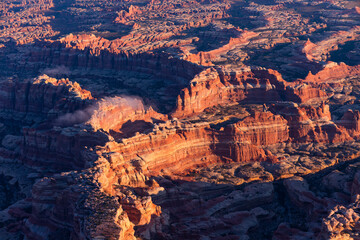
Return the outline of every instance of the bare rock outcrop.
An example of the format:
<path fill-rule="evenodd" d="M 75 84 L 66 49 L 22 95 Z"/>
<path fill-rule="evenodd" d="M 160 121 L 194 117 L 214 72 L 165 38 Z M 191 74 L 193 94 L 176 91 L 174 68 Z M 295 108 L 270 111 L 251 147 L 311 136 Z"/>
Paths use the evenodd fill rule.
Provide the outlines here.
<path fill-rule="evenodd" d="M 1 0 L 0 8 L 0 238 L 9 240 L 86 239 L 132 240 L 139 239 L 355 239 L 359 238 L 359 210 L 360 176 L 359 171 L 360 35 L 358 2 L 350 0 L 266 0 L 240 1 L 218 0 L 154 0 L 144 1 L 56 0 Z"/>
<path fill-rule="evenodd" d="M 92 97 L 90 92 L 81 88 L 78 83 L 74 83 L 66 79 L 62 79 L 58 80 L 44 75 L 31 81 L 20 82 L 15 80 L 11 80 L 1 83 L 2 89 L 2 93 L 0 97 L 0 107 L 3 118 L 11 118 L 15 120 L 36 121 L 47 119 L 54 119 L 59 115 L 79 109 L 89 104 Z"/>

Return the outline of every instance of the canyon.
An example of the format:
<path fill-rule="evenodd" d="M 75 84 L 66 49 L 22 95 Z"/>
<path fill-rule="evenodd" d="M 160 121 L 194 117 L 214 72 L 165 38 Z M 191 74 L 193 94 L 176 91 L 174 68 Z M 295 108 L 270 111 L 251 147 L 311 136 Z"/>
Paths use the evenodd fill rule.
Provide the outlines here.
<path fill-rule="evenodd" d="M 0 6 L 0 239 L 54 240 L 202 239 L 272 239 L 276 240 L 299 239 L 359 239 L 360 200 L 360 60 L 359 56 L 360 28 L 359 2 L 350 0 L 249 0 L 124 0 L 119 1 L 91 0 L 3 0 Z"/>

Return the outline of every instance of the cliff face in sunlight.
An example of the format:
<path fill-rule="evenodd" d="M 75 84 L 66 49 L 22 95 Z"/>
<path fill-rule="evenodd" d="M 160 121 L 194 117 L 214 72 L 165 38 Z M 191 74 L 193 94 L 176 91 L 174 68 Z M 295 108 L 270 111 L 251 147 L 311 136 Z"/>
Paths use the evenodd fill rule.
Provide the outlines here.
<path fill-rule="evenodd" d="M 69 94 L 63 100 L 67 104 L 76 102 L 81 108 L 64 114 L 58 113 L 53 122 L 43 123 L 38 126 L 23 128 L 19 146 L 13 148 L 10 142 L 1 153 L 4 158 L 14 157 L 27 166 L 36 169 L 54 172 L 54 176 L 43 178 L 35 183 L 31 191 L 32 200 L 26 205 L 30 212 L 22 206 L 15 206 L 8 210 L 13 222 L 10 231 L 22 231 L 27 236 L 35 236 L 39 239 L 46 239 L 54 235 L 53 229 L 61 229 L 60 225 L 77 226 L 86 224 L 89 230 L 75 227 L 65 228 L 64 236 L 77 239 L 84 235 L 91 238 L 99 234 L 114 239 L 129 239 L 139 236 L 150 239 L 155 236 L 169 237 L 171 233 L 166 227 L 174 220 L 168 216 L 169 212 L 181 218 L 186 217 L 180 208 L 169 208 L 168 204 L 189 204 L 194 201 L 204 202 L 205 207 L 197 214 L 206 218 L 211 211 L 219 212 L 223 203 L 232 209 L 236 206 L 229 200 L 217 197 L 223 191 L 241 195 L 259 188 L 264 189 L 262 195 L 256 195 L 257 205 L 252 204 L 253 198 L 245 197 L 242 204 L 244 210 L 253 207 L 254 210 L 243 212 L 225 211 L 218 220 L 227 226 L 250 220 L 248 227 L 256 226 L 262 221 L 259 217 L 256 206 L 268 206 L 278 193 L 270 183 L 254 185 L 243 192 L 238 192 L 232 189 L 218 190 L 216 186 L 194 184 L 195 189 L 209 189 L 209 200 L 193 198 L 183 198 L 180 193 L 172 193 L 173 186 L 182 186 L 182 191 L 190 191 L 183 181 L 190 183 L 202 175 L 201 179 L 215 179 L 218 170 L 213 170 L 214 166 L 228 165 L 230 169 L 224 168 L 221 176 L 237 183 L 262 179 L 266 181 L 291 176 L 291 170 L 281 167 L 280 173 L 272 164 L 282 164 L 284 157 L 274 151 L 296 143 L 334 143 L 352 140 L 360 134 L 357 125 L 357 111 L 346 111 L 340 120 L 334 122 L 328 105 L 322 102 L 317 106 L 305 105 L 301 106 L 295 103 L 279 103 L 241 108 L 236 104 L 229 108 L 218 106 L 205 109 L 200 121 L 195 117 L 167 120 L 167 116 L 156 112 L 150 107 L 146 107 L 140 99 L 127 96 L 97 99 L 93 99 L 88 91 L 67 80 L 59 80 L 42 77 L 26 83 L 28 87 L 22 91 L 38 91 L 39 87 L 58 94 Z M 241 166 L 250 162 L 260 164 L 254 168 L 261 172 L 244 173 Z M 40 121 L 45 118 L 44 111 L 32 111 L 33 121 Z M 59 174 L 56 172 L 74 169 L 83 170 L 78 173 Z M 279 85 L 283 87 L 277 96 L 283 96 L 287 89 L 282 79 Z M 269 73 L 255 72 L 259 78 L 267 78 Z M 105 210 L 92 217 L 87 212 L 97 212 L 100 208 Z M 317 172 L 320 168 L 311 168 L 306 171 Z M 85 204 L 74 204 L 84 198 Z M 227 221 L 228 215 L 234 217 L 233 221 Z M 15 111 L 4 106 L 4 111 Z M 52 107 L 48 112 L 52 112 L 59 108 Z M 210 228 L 222 229 L 217 224 Z M 309 157 L 309 163 L 316 160 Z M 165 176 L 172 176 L 170 182 Z M 231 83 L 237 84 L 235 77 Z M 44 229 L 40 235 L 38 228 Z M 23 223 L 22 218 L 30 219 Z M 278 229 L 279 234 L 284 230 Z M 21 97 L 25 93 L 18 93 Z"/>

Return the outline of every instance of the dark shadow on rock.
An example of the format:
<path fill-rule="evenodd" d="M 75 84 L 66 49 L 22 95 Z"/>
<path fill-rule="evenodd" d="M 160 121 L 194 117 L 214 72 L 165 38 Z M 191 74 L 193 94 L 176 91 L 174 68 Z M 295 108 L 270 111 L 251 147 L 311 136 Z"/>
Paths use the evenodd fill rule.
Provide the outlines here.
<path fill-rule="evenodd" d="M 316 74 L 318 72 L 322 69 L 322 65 L 318 63 L 312 62 L 306 59 L 305 54 L 301 52 L 301 47 L 297 46 L 292 43 L 284 43 L 282 44 L 278 44 L 274 47 L 267 50 L 263 49 L 254 51 L 250 56 L 249 60 L 244 61 L 246 64 L 252 66 L 259 66 L 271 69 L 277 70 L 282 75 L 285 80 L 289 81 L 293 81 L 299 79 L 305 79 L 309 72 L 312 72 L 312 74 Z M 294 49 L 296 49 L 297 55 L 293 56 Z"/>
<path fill-rule="evenodd" d="M 77 1 L 73 0 L 58 1 L 60 0 L 54 2 L 54 7 L 46 12 L 46 16 L 55 17 L 49 22 L 53 30 L 60 32 L 60 36 L 66 35 L 71 33 L 74 34 L 78 34 L 83 33 L 92 34 L 111 40 L 119 38 L 130 33 L 132 29 L 132 25 L 126 25 L 114 22 L 116 16 L 116 12 L 122 10 L 121 6 L 110 11 L 109 12 L 103 4 L 97 4 L 96 6 L 100 11 L 92 11 L 91 8 L 86 6 L 77 8 L 73 8 L 72 6 Z M 59 35 L 53 37 L 53 39 L 57 39 Z M 96 4 L 94 1 L 93 4 Z"/>
<path fill-rule="evenodd" d="M 251 219 L 251 214 L 261 209 L 268 213 L 268 215 L 258 215 L 256 218 L 257 224 L 249 228 L 247 233 L 251 240 L 260 239 L 271 239 L 275 231 L 281 223 L 287 222 L 292 227 L 304 231 L 311 231 L 311 227 L 307 223 L 309 219 L 326 217 L 327 211 L 321 211 L 318 208 L 316 213 L 308 212 L 295 204 L 292 200 L 291 194 L 284 186 L 285 179 L 278 180 L 271 182 L 261 182 L 257 181 L 239 185 L 211 183 L 194 180 L 192 181 L 188 180 L 174 179 L 169 176 L 155 176 L 151 178 L 156 180 L 165 191 L 151 196 L 153 202 L 161 207 L 163 214 L 169 215 L 169 221 L 162 226 L 163 231 L 167 233 L 171 237 L 167 239 L 199 239 L 203 236 L 216 236 L 216 239 L 237 239 L 240 233 L 236 231 L 239 227 L 248 224 L 247 220 Z M 360 161 L 360 159 L 356 159 L 351 161 L 340 163 L 312 174 L 302 175 L 309 185 L 311 191 L 318 197 L 323 198 L 323 195 L 319 196 L 317 194 L 323 190 L 323 186 L 320 184 L 323 177 L 335 170 L 343 170 L 352 164 Z M 154 234 L 151 239 L 166 239 L 163 234 Z M 141 232 L 149 226 L 136 226 L 136 232 Z M 265 189 L 272 189 L 267 195 Z M 328 198 L 334 197 L 329 192 Z M 245 195 L 250 199 L 243 198 Z M 271 164 L 265 162 L 261 164 Z M 255 196 L 256 200 L 251 198 Z"/>
<path fill-rule="evenodd" d="M 115 139 L 128 138 L 132 137 L 136 135 L 136 133 L 142 133 L 151 131 L 153 128 L 153 123 L 144 121 L 145 120 L 140 120 L 132 121 L 130 120 L 128 121 L 122 125 L 121 129 L 118 132 L 111 130 L 110 133 Z"/>
<path fill-rule="evenodd" d="M 109 92 L 113 92 L 120 89 L 121 91 L 131 95 L 142 97 L 147 105 L 151 105 L 154 110 L 163 113 L 170 113 L 176 106 L 177 97 L 183 88 L 187 87 L 191 79 L 197 74 L 203 70 L 203 68 L 190 62 L 175 58 L 170 58 L 168 54 L 164 53 L 150 53 L 132 54 L 125 52 L 114 53 L 104 49 L 100 54 L 94 54 L 90 49 L 78 50 L 71 48 L 66 48 L 65 45 L 58 42 L 53 43 L 38 41 L 33 43 L 17 46 L 18 51 L 21 52 L 17 58 L 4 54 L 5 65 L 3 69 L 11 73 L 16 74 L 23 79 L 34 77 L 39 75 L 46 69 L 56 68 L 60 66 L 68 68 L 68 76 L 71 81 L 77 81 L 86 89 L 93 90 L 86 85 L 95 83 L 100 86 L 104 86 L 106 90 L 106 96 L 109 96 Z M 81 78 L 91 79 L 94 82 L 81 82 Z M 98 98 L 103 96 L 99 95 Z"/>
<path fill-rule="evenodd" d="M 350 66 L 360 65 L 360 41 L 350 41 L 342 45 L 340 45 L 338 50 L 330 52 L 330 56 L 329 60 L 331 61 L 338 62 L 338 63 L 343 62 Z"/>
<path fill-rule="evenodd" d="M 259 27 L 263 27 L 267 25 L 266 24 L 267 20 L 262 16 L 261 16 L 259 12 L 255 12 L 245 9 L 245 7 L 249 6 L 249 2 L 245 3 L 239 1 L 239 2 L 232 4 L 230 8 L 227 12 L 230 16 L 229 18 L 225 18 L 223 19 L 238 28 L 252 30 Z M 266 4 L 262 0 L 260 4 Z M 269 0 L 272 1 L 274 0 Z"/>

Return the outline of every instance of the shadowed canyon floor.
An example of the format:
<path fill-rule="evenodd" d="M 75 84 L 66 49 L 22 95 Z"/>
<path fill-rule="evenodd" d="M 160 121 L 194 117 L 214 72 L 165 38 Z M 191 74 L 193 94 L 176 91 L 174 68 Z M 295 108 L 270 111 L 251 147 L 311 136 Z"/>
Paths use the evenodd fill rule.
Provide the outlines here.
<path fill-rule="evenodd" d="M 245 240 L 360 239 L 360 2 L 350 0 L 118 0 L 1 0 L 0 5 L 0 240 L 68 240 L 194 239 Z"/>

